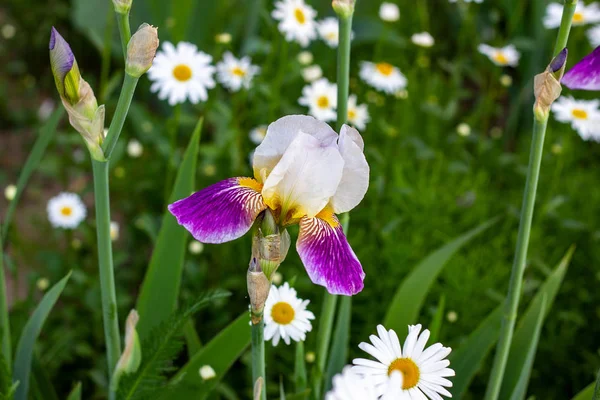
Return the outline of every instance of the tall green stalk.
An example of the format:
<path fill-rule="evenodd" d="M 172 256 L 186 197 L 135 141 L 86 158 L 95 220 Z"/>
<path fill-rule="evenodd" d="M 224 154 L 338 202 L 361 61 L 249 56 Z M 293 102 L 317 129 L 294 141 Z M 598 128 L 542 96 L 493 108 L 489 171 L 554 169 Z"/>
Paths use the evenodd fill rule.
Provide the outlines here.
<path fill-rule="evenodd" d="M 352 20 L 352 13 L 347 17 L 339 17 L 339 40 L 337 58 L 337 126 L 338 131 L 347 120 L 348 110 L 347 104 L 349 93 L 349 79 L 351 42 Z"/>
<path fill-rule="evenodd" d="M 117 19 L 124 58 L 125 60 L 127 57 L 127 46 L 131 36 L 130 24 L 129 19 L 129 13 L 122 13 L 116 12 Z"/>
<path fill-rule="evenodd" d="M 120 334 L 119 328 L 113 266 L 112 245 L 110 234 L 110 221 L 109 180 L 109 163 L 92 159 L 96 215 L 98 255 L 104 328 L 107 352 L 108 371 L 110 376 L 114 370 L 121 353 Z"/>
<path fill-rule="evenodd" d="M 537 188 L 542 157 L 545 136 L 549 113 L 535 113 L 533 132 L 527 176 L 521 212 L 518 236 L 515 254 L 499 339 L 488 385 L 485 396 L 485 400 L 497 400 L 499 395 L 506 366 L 518 313 L 518 309 L 522 288 L 523 278 L 526 262 Z M 577 0 L 566 0 L 554 52 L 554 57 L 566 46 Z"/>
<path fill-rule="evenodd" d="M 102 149 L 106 158 L 109 159 L 116 144 L 122 129 L 131 104 L 137 83 L 139 79 L 126 73 L 117 106 L 106 137 L 102 144 Z"/>
<path fill-rule="evenodd" d="M 252 340 L 251 339 L 252 346 L 251 350 L 252 362 L 252 380 L 253 384 L 256 384 L 257 380 L 262 377 L 263 378 L 260 399 L 262 400 L 266 400 L 266 378 L 265 357 L 264 324 L 262 312 L 260 314 L 260 322 L 256 324 L 252 324 L 251 332 Z"/>
<path fill-rule="evenodd" d="M 328 357 L 330 343 L 332 332 L 338 296 L 329 294 L 328 292 L 325 292 L 324 302 L 322 307 L 318 332 L 317 357 L 317 376 L 313 377 L 313 399 L 321 399 L 322 382 L 325 375 L 325 369 Z"/>

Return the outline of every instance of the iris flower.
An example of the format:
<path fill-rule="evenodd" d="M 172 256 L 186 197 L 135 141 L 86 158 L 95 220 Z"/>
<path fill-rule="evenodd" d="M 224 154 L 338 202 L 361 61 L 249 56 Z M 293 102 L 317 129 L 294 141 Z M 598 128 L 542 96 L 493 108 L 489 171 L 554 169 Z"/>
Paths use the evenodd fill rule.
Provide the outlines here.
<path fill-rule="evenodd" d="M 339 135 L 325 123 L 308 116 L 295 115 L 284 117 L 269 125 L 264 141 L 256 148 L 253 160 L 254 177 L 234 177 L 216 183 L 170 205 L 169 210 L 184 227 L 198 240 L 205 243 L 223 243 L 239 238 L 248 232 L 259 215 L 267 210 L 272 213 L 278 225 L 283 229 L 299 223 L 299 234 L 296 246 L 299 255 L 313 283 L 324 286 L 333 294 L 352 295 L 362 291 L 365 274 L 360 263 L 348 242 L 336 214 L 348 212 L 358 205 L 367 191 L 369 178 L 369 167 L 363 153 L 364 145 L 362 137 L 354 128 L 344 125 Z"/>

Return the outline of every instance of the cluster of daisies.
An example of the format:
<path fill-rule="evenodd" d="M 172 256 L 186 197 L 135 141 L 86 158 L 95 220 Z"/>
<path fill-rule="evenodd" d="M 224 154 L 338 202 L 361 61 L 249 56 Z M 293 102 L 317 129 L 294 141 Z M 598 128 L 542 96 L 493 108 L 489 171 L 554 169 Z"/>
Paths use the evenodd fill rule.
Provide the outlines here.
<path fill-rule="evenodd" d="M 587 5 L 582 1 L 578 1 L 575 10 L 572 20 L 572 27 L 600 24 L 600 6 L 597 2 L 593 2 Z M 561 3 L 552 3 L 547 6 L 546 13 L 543 22 L 546 29 L 554 29 L 559 27 L 561 22 L 563 6 Z M 593 47 L 600 46 L 600 25 L 596 25 L 587 30 L 587 35 L 590 42 Z"/>
<path fill-rule="evenodd" d="M 152 66 L 148 72 L 149 79 L 153 82 L 150 91 L 158 93 L 159 99 L 168 101 L 171 106 L 188 100 L 194 104 L 208 100 L 208 90 L 216 86 L 215 78 L 223 87 L 233 92 L 250 88 L 252 80 L 260 71 L 259 67 L 252 64 L 250 58 L 246 56 L 238 59 L 230 52 L 225 52 L 221 61 L 214 66 L 212 65 L 213 57 L 199 50 L 196 45 L 186 42 L 180 42 L 175 46 L 169 42 L 165 42 L 157 53 Z"/>
<path fill-rule="evenodd" d="M 429 329 L 422 330 L 421 325 L 409 326 L 408 335 L 402 345 L 395 331 L 386 329 L 381 324 L 377 328 L 377 335 L 370 335 L 370 343 L 360 343 L 358 347 L 375 359 L 358 358 L 353 360 L 353 365 L 345 368 L 342 373 L 335 376 L 332 383 L 332 390 L 326 394 L 326 400 L 359 400 L 424 399 L 441 400 L 443 396 L 451 397 L 451 393 L 445 388 L 452 387 L 452 382 L 446 378 L 454 376 L 454 371 L 448 367 L 450 363 L 446 358 L 452 350 L 438 343 L 425 347 L 430 335 Z M 272 286 L 264 309 L 265 341 L 272 341 L 273 346 L 277 346 L 281 340 L 288 345 L 293 341 L 297 342 L 306 340 L 306 333 L 312 330 L 311 322 L 316 316 L 306 308 L 310 301 L 298 298 L 296 291 L 286 282 L 281 287 Z"/>

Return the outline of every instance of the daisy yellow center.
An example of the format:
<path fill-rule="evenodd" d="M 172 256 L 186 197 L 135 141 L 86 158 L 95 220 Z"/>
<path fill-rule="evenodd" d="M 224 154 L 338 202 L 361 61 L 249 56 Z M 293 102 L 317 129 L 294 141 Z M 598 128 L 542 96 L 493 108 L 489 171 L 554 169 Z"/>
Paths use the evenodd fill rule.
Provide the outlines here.
<path fill-rule="evenodd" d="M 577 119 L 584 119 L 584 120 L 588 118 L 588 114 L 585 110 L 579 109 L 573 109 L 572 112 L 573 117 Z"/>
<path fill-rule="evenodd" d="M 335 40 L 337 38 L 337 34 L 333 32 L 330 32 L 325 35 L 327 39 L 331 40 Z"/>
<path fill-rule="evenodd" d="M 184 64 L 178 64 L 173 70 L 173 75 L 176 80 L 183 82 L 188 81 L 192 76 L 192 71 L 190 67 Z"/>
<path fill-rule="evenodd" d="M 325 96 L 321 96 L 317 98 L 317 103 L 318 107 L 322 108 L 326 108 L 329 107 L 329 101 L 328 97 Z"/>
<path fill-rule="evenodd" d="M 246 73 L 245 72 L 244 70 L 239 67 L 234 67 L 231 71 L 232 74 L 239 77 L 244 77 Z"/>
<path fill-rule="evenodd" d="M 503 53 L 499 52 L 498 52 L 494 54 L 493 58 L 497 63 L 502 64 L 506 64 L 508 63 L 508 59 L 507 58 Z"/>
<path fill-rule="evenodd" d="M 68 206 L 65 206 L 60 209 L 61 216 L 62 215 L 66 217 L 71 216 L 73 212 L 72 208 Z"/>
<path fill-rule="evenodd" d="M 392 372 L 397 370 L 401 372 L 403 376 L 403 389 L 406 390 L 414 387 L 418 384 L 420 376 L 420 371 L 417 365 L 412 359 L 408 358 L 398 358 L 391 363 L 388 369 L 388 375 L 391 375 Z"/>
<path fill-rule="evenodd" d="M 574 23 L 580 23 L 584 21 L 584 17 L 582 13 L 580 12 L 575 12 L 573 16 L 572 21 Z"/>
<path fill-rule="evenodd" d="M 383 75 L 388 76 L 390 76 L 391 75 L 393 71 L 393 67 L 391 64 L 387 63 L 377 63 L 376 66 L 377 71 Z"/>
<path fill-rule="evenodd" d="M 285 302 L 277 302 L 273 307 L 271 311 L 271 316 L 275 322 L 281 325 L 285 325 L 290 324 L 293 320 L 295 315 L 295 311 L 289 303 Z"/>
<path fill-rule="evenodd" d="M 352 119 L 356 118 L 356 111 L 351 109 L 352 110 L 348 110 L 348 119 L 350 120 L 354 120 Z"/>
<path fill-rule="evenodd" d="M 299 24 L 303 24 L 306 22 L 306 18 L 303 10 L 299 8 L 296 8 L 294 12 L 294 16 Z"/>

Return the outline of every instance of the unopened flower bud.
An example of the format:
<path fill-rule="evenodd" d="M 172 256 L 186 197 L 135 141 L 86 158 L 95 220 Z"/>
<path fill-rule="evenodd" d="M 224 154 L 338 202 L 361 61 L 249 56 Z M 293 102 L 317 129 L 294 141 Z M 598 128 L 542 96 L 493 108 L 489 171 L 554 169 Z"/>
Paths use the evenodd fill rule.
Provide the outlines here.
<path fill-rule="evenodd" d="M 334 10 L 340 17 L 347 18 L 353 15 L 354 11 L 355 3 L 356 0 L 332 0 L 332 6 Z"/>
<path fill-rule="evenodd" d="M 281 232 L 274 219 L 270 211 L 265 211 L 262 222 L 253 237 L 252 250 L 253 258 L 256 258 L 261 269 L 269 280 L 282 262 L 285 260 L 291 242 L 289 233 L 285 230 Z"/>
<path fill-rule="evenodd" d="M 128 14 L 130 11 L 132 4 L 132 0 L 112 0 L 115 12 L 119 13 L 120 14 Z"/>
<path fill-rule="evenodd" d="M 136 372 L 140 365 L 142 357 L 140 341 L 136 330 L 136 326 L 139 320 L 139 316 L 136 310 L 131 310 L 126 321 L 125 342 L 125 348 L 116 365 L 111 382 L 112 389 L 115 390 L 118 388 L 118 381 L 123 374 L 130 374 Z"/>
<path fill-rule="evenodd" d="M 247 275 L 247 284 L 251 307 L 251 319 L 253 324 L 258 324 L 262 319 L 262 315 L 265 303 L 269 294 L 271 285 L 270 281 L 263 272 L 257 259 L 253 257 L 250 263 Z"/>
<path fill-rule="evenodd" d="M 534 81 L 534 92 L 535 96 L 534 113 L 536 120 L 541 121 L 548 117 L 551 105 L 560 95 L 562 88 L 559 80 L 563 77 L 567 56 L 567 49 L 565 48 L 553 59 L 544 72 L 535 76 Z"/>
<path fill-rule="evenodd" d="M 145 23 L 143 23 L 129 41 L 127 50 L 126 69 L 127 74 L 137 78 L 144 74 L 152 65 L 159 43 L 157 28 Z"/>
<path fill-rule="evenodd" d="M 51 68 L 57 89 L 61 97 L 66 99 L 71 104 L 76 104 L 79 100 L 80 73 L 73 53 L 69 45 L 53 26 L 52 28 L 49 46 Z"/>

